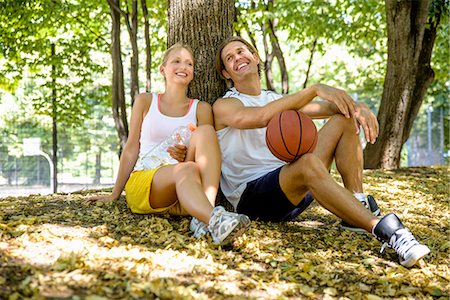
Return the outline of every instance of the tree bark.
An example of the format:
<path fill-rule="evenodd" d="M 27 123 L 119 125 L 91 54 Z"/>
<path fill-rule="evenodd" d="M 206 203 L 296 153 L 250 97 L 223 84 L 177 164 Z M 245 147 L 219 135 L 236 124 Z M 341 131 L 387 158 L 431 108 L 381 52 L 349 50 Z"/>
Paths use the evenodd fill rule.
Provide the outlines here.
<path fill-rule="evenodd" d="M 111 45 L 112 67 L 113 71 L 112 78 L 112 105 L 113 117 L 115 122 L 115 126 L 118 133 L 121 149 L 125 146 L 128 134 L 128 128 L 126 108 L 125 100 L 124 81 L 123 66 L 121 54 L 120 25 L 120 13 L 112 7 L 113 5 L 118 6 L 120 5 L 120 0 L 109 0 L 112 23 L 111 34 Z"/>
<path fill-rule="evenodd" d="M 289 85 L 288 74 L 283 54 L 276 33 L 277 20 L 269 19 L 266 23 L 261 26 L 263 33 L 263 38 L 266 61 L 264 63 L 264 70 L 266 78 L 267 89 L 271 90 L 275 90 L 273 78 L 273 59 L 275 58 L 278 60 L 281 76 L 282 89 L 281 94 L 288 94 L 289 90 Z M 270 0 L 266 6 L 266 11 L 274 10 L 274 0 Z M 267 42 L 267 36 L 269 39 L 270 43 Z M 269 43 L 270 44 L 271 52 L 269 49 Z"/>
<path fill-rule="evenodd" d="M 316 33 L 315 40 L 314 38 L 313 44 L 311 48 L 310 54 L 310 58 L 308 64 L 307 72 L 306 73 L 305 80 L 303 86 L 303 88 L 305 88 L 307 87 L 307 83 L 309 79 L 309 76 L 313 60 L 313 57 L 315 53 L 315 48 L 317 44 L 318 39 L 318 35 Z"/>
<path fill-rule="evenodd" d="M 364 152 L 365 168 L 395 169 L 400 167 L 401 150 L 409 135 L 413 124 L 423 100 L 426 91 L 433 80 L 434 74 L 430 65 L 430 60 L 439 19 L 434 25 L 427 21 L 430 1 L 386 0 L 386 6 L 388 37 L 388 59 L 383 94 L 378 115 L 378 120 L 380 124 L 380 136 L 374 145 L 368 144 Z M 431 26 L 427 30 L 426 26 Z"/>
<path fill-rule="evenodd" d="M 55 49 L 55 45 L 53 42 L 51 45 L 51 55 L 54 60 L 52 63 L 52 121 L 52 151 L 53 173 L 53 193 L 57 193 L 58 184 L 57 177 L 57 164 L 58 160 L 57 151 L 58 147 L 57 130 L 57 105 L 56 82 L 56 67 L 54 62 L 56 53 Z"/>
<path fill-rule="evenodd" d="M 272 51 L 273 55 L 277 58 L 279 64 L 281 76 L 282 89 L 282 93 L 284 94 L 288 94 L 289 92 L 289 85 L 288 74 L 287 70 L 283 53 L 280 46 L 278 38 L 276 34 L 276 30 L 277 20 L 269 20 L 270 31 L 269 34 L 272 45 Z"/>
<path fill-rule="evenodd" d="M 195 59 L 195 70 L 194 79 L 189 88 L 188 96 L 212 103 L 226 91 L 226 83 L 220 78 L 215 69 L 215 57 L 218 45 L 226 38 L 233 35 L 233 23 L 235 19 L 236 11 L 233 0 L 222 1 L 216 0 L 207 1 L 199 0 L 169 0 L 168 17 L 168 34 L 167 45 L 168 47 L 177 42 L 183 42 L 188 44 L 193 48 Z"/>
<path fill-rule="evenodd" d="M 263 34 L 263 43 L 265 55 L 264 68 L 264 72 L 266 80 L 266 86 L 268 90 L 275 90 L 275 86 L 274 85 L 272 68 L 273 64 L 274 53 L 270 51 L 269 46 L 269 42 L 267 41 L 268 35 L 270 41 L 270 36 L 268 33 L 267 26 L 264 24 L 262 24 L 261 27 Z"/>
<path fill-rule="evenodd" d="M 107 0 L 112 10 L 114 10 L 119 14 L 119 23 L 121 14 L 124 18 L 126 24 L 132 50 L 130 74 L 130 90 L 131 104 L 134 104 L 135 97 L 139 92 L 138 65 L 139 67 L 139 53 L 137 43 L 138 16 L 138 4 L 137 0 L 132 0 L 132 8 L 131 15 L 128 11 L 128 4 L 127 7 L 127 12 L 123 11 L 120 7 L 120 0 Z M 129 22 L 131 17 L 131 23 Z"/>
<path fill-rule="evenodd" d="M 146 92 L 151 92 L 151 74 L 152 54 L 151 49 L 150 32 L 149 28 L 148 11 L 147 7 L 146 0 L 141 0 L 141 5 L 144 18 L 144 34 L 146 49 L 146 64 L 145 68 L 146 72 L 146 83 L 145 88 Z"/>

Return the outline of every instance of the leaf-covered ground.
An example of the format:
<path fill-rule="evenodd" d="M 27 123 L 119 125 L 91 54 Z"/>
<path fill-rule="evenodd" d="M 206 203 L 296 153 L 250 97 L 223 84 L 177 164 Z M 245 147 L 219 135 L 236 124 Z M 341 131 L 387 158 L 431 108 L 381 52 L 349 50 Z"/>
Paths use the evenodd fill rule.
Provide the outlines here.
<path fill-rule="evenodd" d="M 417 237 L 431 248 L 431 253 L 418 268 L 407 269 L 398 264 L 391 248 L 380 254 L 380 243 L 369 235 L 343 231 L 339 227 L 339 219 L 316 205 L 310 208 L 295 221 L 282 224 L 254 222 L 246 233 L 231 247 L 224 249 L 213 245 L 209 238 L 195 240 L 189 232 L 189 217 L 135 215 L 129 211 L 123 197 L 117 203 L 89 205 L 82 203 L 92 192 L 46 196 L 13 197 L 0 199 L 0 299 L 154 299 L 335 299 L 448 299 L 450 292 L 450 234 L 449 167 L 431 168 L 413 168 L 394 171 L 366 171 L 365 190 L 376 197 L 383 212 L 396 212 Z"/>

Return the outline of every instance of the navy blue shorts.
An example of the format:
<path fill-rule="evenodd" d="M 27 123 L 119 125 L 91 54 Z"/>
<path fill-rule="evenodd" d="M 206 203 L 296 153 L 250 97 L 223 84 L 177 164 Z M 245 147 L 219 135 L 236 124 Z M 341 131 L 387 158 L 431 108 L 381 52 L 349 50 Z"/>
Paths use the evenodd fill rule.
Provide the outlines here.
<path fill-rule="evenodd" d="M 240 201 L 237 207 L 237 212 L 243 214 L 247 215 L 250 219 L 257 220 L 277 222 L 290 221 L 294 219 L 299 215 L 311 204 L 314 199 L 311 193 L 308 193 L 297 206 L 293 205 L 286 196 L 282 190 L 279 183 L 279 174 L 282 167 L 270 172 L 263 176 L 248 183 L 246 188 L 241 196 Z"/>

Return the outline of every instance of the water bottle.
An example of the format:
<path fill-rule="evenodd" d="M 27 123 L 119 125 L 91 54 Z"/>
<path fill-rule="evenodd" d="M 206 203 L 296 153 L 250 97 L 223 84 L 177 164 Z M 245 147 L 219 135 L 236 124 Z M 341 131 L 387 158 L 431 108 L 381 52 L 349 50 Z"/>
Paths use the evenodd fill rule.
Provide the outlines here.
<path fill-rule="evenodd" d="M 182 126 L 178 127 L 173 131 L 171 135 L 155 146 L 146 153 L 144 155 L 140 156 L 135 166 L 135 170 L 144 170 L 153 169 L 160 166 L 170 164 L 175 164 L 179 162 L 171 157 L 167 150 L 170 147 L 176 144 L 184 145 L 188 148 L 190 139 L 192 132 L 196 129 L 195 125 L 189 123 L 188 126 Z"/>

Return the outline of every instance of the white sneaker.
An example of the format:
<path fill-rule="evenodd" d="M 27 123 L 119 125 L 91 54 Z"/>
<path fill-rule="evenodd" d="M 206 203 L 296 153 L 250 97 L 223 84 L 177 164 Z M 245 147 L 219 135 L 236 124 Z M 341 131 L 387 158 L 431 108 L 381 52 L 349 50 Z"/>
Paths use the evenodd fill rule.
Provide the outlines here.
<path fill-rule="evenodd" d="M 396 231 L 391 237 L 388 243 L 383 245 L 388 245 L 393 248 L 396 252 L 398 256 L 400 264 L 406 267 L 411 267 L 416 264 L 416 262 L 426 255 L 430 253 L 430 249 L 425 245 L 419 243 L 415 238 L 411 232 L 407 228 L 403 228 Z"/>
<path fill-rule="evenodd" d="M 196 238 L 200 238 L 207 234 L 209 232 L 208 227 L 206 224 L 194 217 L 193 217 L 190 223 L 190 230 L 193 232 L 193 236 Z"/>
<path fill-rule="evenodd" d="M 421 258 L 430 253 L 430 249 L 425 245 L 419 243 L 410 231 L 406 228 L 404 226 L 398 217 L 395 214 L 391 213 L 383 217 L 373 229 L 372 232 L 377 239 L 383 243 L 381 253 L 383 252 L 386 246 L 393 248 L 396 252 L 398 256 L 400 264 L 406 267 L 411 267 L 417 263 Z"/>
<path fill-rule="evenodd" d="M 236 238 L 243 234 L 245 230 L 250 224 L 250 219 L 245 215 L 235 213 L 226 211 L 223 207 L 217 206 L 212 210 L 211 217 L 208 228 L 211 233 L 212 238 L 214 243 L 218 245 L 225 245 L 229 244 Z"/>

